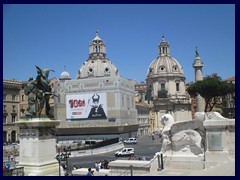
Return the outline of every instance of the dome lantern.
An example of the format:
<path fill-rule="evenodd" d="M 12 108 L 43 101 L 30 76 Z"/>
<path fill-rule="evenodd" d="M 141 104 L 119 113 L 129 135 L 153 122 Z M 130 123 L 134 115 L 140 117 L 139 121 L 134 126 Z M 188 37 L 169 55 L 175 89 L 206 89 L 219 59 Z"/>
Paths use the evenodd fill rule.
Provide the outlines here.
<path fill-rule="evenodd" d="M 106 47 L 103 41 L 98 35 L 98 29 L 96 32 L 96 36 L 92 41 L 89 47 L 89 56 L 88 60 L 84 62 L 82 66 L 79 68 L 78 73 L 76 77 L 76 79 L 88 78 L 101 77 L 107 77 L 119 76 L 119 74 L 118 70 L 115 66 L 110 60 L 106 58 Z"/>
<path fill-rule="evenodd" d="M 91 59 L 101 58 L 105 58 L 106 54 L 106 47 L 104 43 L 101 38 L 100 38 L 98 34 L 98 30 L 96 30 L 96 35 L 95 37 L 92 41 L 89 47 L 89 55 Z"/>
<path fill-rule="evenodd" d="M 162 40 L 158 47 L 159 47 L 159 55 L 162 56 L 170 56 L 170 52 L 169 43 L 165 41 L 164 36 L 163 34 L 162 39 Z"/>

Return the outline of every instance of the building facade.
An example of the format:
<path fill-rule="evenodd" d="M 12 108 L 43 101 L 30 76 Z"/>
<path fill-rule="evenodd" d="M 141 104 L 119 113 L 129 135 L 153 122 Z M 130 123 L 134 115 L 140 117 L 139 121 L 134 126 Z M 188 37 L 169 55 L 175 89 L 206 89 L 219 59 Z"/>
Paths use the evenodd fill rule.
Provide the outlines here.
<path fill-rule="evenodd" d="M 146 103 L 142 101 L 140 102 L 136 102 L 137 116 L 139 126 L 137 136 L 148 135 L 151 131 L 152 133 L 151 129 L 151 126 L 149 116 L 149 105 Z"/>
<path fill-rule="evenodd" d="M 149 108 L 149 104 L 146 103 L 146 98 L 145 100 L 147 90 L 147 86 L 145 82 L 140 82 L 142 83 L 136 83 L 135 86 L 135 90 L 137 94 L 135 96 L 135 100 L 137 112 L 137 117 L 139 126 L 137 135 L 140 136 L 148 134 L 152 132 L 149 113 L 150 113 Z"/>
<path fill-rule="evenodd" d="M 165 41 L 164 37 L 162 37 L 162 40 L 158 47 L 159 49 L 159 53 L 156 59 L 153 60 L 148 69 L 146 83 L 147 81 L 147 91 L 148 101 L 151 105 L 151 114 L 153 114 L 153 130 L 158 131 L 162 126 L 160 122 L 161 116 L 167 113 L 171 114 L 176 121 L 182 121 L 191 119 L 191 105 L 190 98 L 186 91 L 185 84 L 185 77 L 182 68 L 180 64 L 177 60 L 170 56 L 170 47 L 169 43 Z"/>
<path fill-rule="evenodd" d="M 20 92 L 21 92 L 22 87 L 22 83 L 18 81 L 14 80 L 3 80 L 3 142 L 11 143 L 13 142 L 17 142 L 18 140 L 19 129 L 15 126 L 15 122 L 20 118 L 20 103 L 24 98 Z"/>
<path fill-rule="evenodd" d="M 55 97 L 54 114 L 55 119 L 62 120 L 58 128 L 58 136 L 69 136 L 86 135 L 97 136 L 101 135 L 107 137 L 120 137 L 125 138 L 137 134 L 138 127 L 137 116 L 137 112 L 135 106 L 135 93 L 134 86 L 135 82 L 121 77 L 116 67 L 106 56 L 106 46 L 103 41 L 99 36 L 97 32 L 89 47 L 89 57 L 81 66 L 78 71 L 75 79 L 71 79 L 69 73 L 65 71 L 62 73 L 60 79 L 54 84 L 54 92 L 59 97 Z"/>
<path fill-rule="evenodd" d="M 194 119 L 195 114 L 197 111 L 197 107 L 196 98 L 194 97 L 190 97 L 191 99 L 191 109 L 192 119 Z M 186 89 L 194 83 L 195 82 L 188 82 L 190 83 L 186 83 Z"/>

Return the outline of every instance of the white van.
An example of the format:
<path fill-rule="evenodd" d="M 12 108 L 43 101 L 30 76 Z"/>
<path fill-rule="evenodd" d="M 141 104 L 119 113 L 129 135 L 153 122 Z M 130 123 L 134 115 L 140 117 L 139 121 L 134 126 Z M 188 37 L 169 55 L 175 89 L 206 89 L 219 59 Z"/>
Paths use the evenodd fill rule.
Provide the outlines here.
<path fill-rule="evenodd" d="M 129 156 L 134 155 L 134 148 L 124 148 L 120 151 L 117 151 L 115 154 L 115 156 L 119 157 L 120 156 L 127 156 L 131 155 Z"/>
<path fill-rule="evenodd" d="M 124 144 L 137 144 L 137 139 L 135 138 L 129 138 L 126 140 L 124 140 Z"/>

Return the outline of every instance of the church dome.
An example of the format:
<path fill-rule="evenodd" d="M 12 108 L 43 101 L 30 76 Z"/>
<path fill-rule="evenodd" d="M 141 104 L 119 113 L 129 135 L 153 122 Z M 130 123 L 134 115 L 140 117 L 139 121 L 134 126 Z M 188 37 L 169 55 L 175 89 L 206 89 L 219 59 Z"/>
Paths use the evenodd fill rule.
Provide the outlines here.
<path fill-rule="evenodd" d="M 119 76 L 118 70 L 112 63 L 112 62 L 107 59 L 99 59 L 93 60 L 89 59 L 85 62 L 84 62 L 80 69 L 78 71 L 77 79 L 86 78 L 96 77 L 111 76 L 111 77 L 115 76 Z"/>
<path fill-rule="evenodd" d="M 172 76 L 184 77 L 185 78 L 183 70 L 179 62 L 174 58 L 170 56 L 170 52 L 169 45 L 164 39 L 164 36 L 162 40 L 162 41 L 159 45 L 159 54 L 157 58 L 153 60 L 148 69 L 147 75 L 149 76 L 147 77 L 154 77 L 159 76 L 163 77 Z"/>
<path fill-rule="evenodd" d="M 165 41 L 163 36 L 161 43 L 158 45 L 159 51 L 159 53 L 157 58 L 153 60 L 148 69 L 147 76 L 147 85 L 152 97 L 156 99 L 159 98 L 165 98 L 169 97 L 171 99 L 184 98 L 182 99 L 186 98 L 185 78 L 183 71 L 183 70 L 180 64 L 177 60 L 170 56 L 170 52 L 169 43 Z"/>
<path fill-rule="evenodd" d="M 65 70 L 61 73 L 60 78 L 60 80 L 70 80 L 71 78 L 70 79 L 70 74 Z"/>
<path fill-rule="evenodd" d="M 96 32 L 96 36 L 92 41 L 92 42 L 89 47 L 89 56 L 88 60 L 84 62 L 82 66 L 79 68 L 78 73 L 76 77 L 76 79 L 86 78 L 99 77 L 109 76 L 112 77 L 119 76 L 118 70 L 115 66 L 110 60 L 106 58 L 106 47 L 104 43 L 100 37 L 98 35 L 98 31 Z"/>
<path fill-rule="evenodd" d="M 184 76 L 183 70 L 181 66 L 177 60 L 170 56 L 159 56 L 158 58 L 153 61 L 150 65 L 148 69 L 148 75 L 151 76 L 157 75 L 166 76 L 164 75 L 169 76 L 170 74 L 175 75 Z"/>

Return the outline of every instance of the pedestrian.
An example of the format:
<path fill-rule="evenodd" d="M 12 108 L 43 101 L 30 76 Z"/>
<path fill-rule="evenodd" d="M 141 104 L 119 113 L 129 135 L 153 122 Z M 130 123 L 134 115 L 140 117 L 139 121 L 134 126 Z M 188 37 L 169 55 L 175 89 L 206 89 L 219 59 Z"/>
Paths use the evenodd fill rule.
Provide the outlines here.
<path fill-rule="evenodd" d="M 101 161 L 99 161 L 98 166 L 98 170 L 102 168 L 102 164 Z"/>
<path fill-rule="evenodd" d="M 13 158 L 14 160 L 12 153 L 10 156 L 10 160 L 13 161 Z"/>
<path fill-rule="evenodd" d="M 8 169 L 6 167 L 6 162 L 3 162 L 3 170 L 4 170 Z"/>
<path fill-rule="evenodd" d="M 91 170 L 91 175 L 94 176 L 94 170 Z"/>
<path fill-rule="evenodd" d="M 152 140 L 154 140 L 154 132 L 152 135 Z"/>
<path fill-rule="evenodd" d="M 99 167 L 97 162 L 94 163 L 94 169 L 95 167 L 96 171 L 99 171 Z"/>
<path fill-rule="evenodd" d="M 92 168 L 88 168 L 88 171 L 86 176 L 92 176 L 91 169 Z"/>
<path fill-rule="evenodd" d="M 10 169 L 11 167 L 11 163 L 8 161 L 6 164 L 6 169 Z"/>

